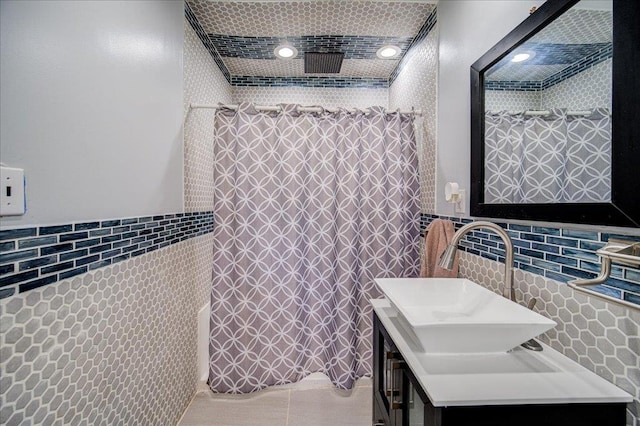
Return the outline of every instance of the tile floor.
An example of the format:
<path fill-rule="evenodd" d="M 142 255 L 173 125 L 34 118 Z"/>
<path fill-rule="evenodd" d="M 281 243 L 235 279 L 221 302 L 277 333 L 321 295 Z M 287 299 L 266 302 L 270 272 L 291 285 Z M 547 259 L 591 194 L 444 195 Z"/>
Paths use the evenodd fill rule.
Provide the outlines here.
<path fill-rule="evenodd" d="M 200 389 L 179 422 L 179 426 L 249 426 L 253 425 L 272 426 L 358 426 L 371 425 L 372 405 L 372 387 L 370 379 L 360 379 L 352 391 L 343 391 L 336 389 L 324 380 L 304 380 L 297 384 L 266 389 L 252 394 L 240 395 L 228 395 L 214 394 L 210 390 Z"/>

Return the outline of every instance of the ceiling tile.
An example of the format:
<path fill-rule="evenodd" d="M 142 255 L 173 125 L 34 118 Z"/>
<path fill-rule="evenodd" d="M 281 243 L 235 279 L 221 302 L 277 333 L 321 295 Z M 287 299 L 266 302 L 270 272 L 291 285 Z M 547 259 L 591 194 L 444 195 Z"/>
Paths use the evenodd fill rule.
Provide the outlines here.
<path fill-rule="evenodd" d="M 232 84 L 258 84 L 264 80 L 243 77 L 270 77 L 270 83 L 283 81 L 287 84 L 303 84 L 301 78 L 311 78 L 316 86 L 318 77 L 327 77 L 341 84 L 335 77 L 343 77 L 355 85 L 361 85 L 363 81 L 370 81 L 377 87 L 379 83 L 377 79 L 391 80 L 403 58 L 416 38 L 425 36 L 432 27 L 435 20 L 435 5 L 430 0 L 409 2 L 344 0 L 317 1 L 229 1 L 188 0 L 186 8 L 188 17 L 196 19 L 197 25 L 206 36 L 205 43 L 229 73 Z M 332 53 L 344 53 L 344 59 L 340 74 L 305 74 L 303 60 L 305 52 Z M 298 50 L 298 58 L 284 60 L 275 58 L 274 49 L 281 44 L 289 44 Z M 400 48 L 399 57 L 391 59 L 377 58 L 376 52 L 385 45 L 394 45 Z M 293 80 L 277 80 L 295 76 Z"/>
<path fill-rule="evenodd" d="M 360 77 L 387 78 L 395 68 L 399 61 L 395 60 L 353 60 L 345 59 L 342 64 L 342 68 L 340 74 L 304 74 L 304 62 L 301 56 L 301 59 L 285 60 L 260 60 L 236 58 L 225 58 L 225 63 L 232 75 L 256 76 L 280 76 L 284 77 L 293 76 L 303 77 L 304 76 L 335 76 Z"/>
<path fill-rule="evenodd" d="M 339 35 L 414 36 L 435 6 L 429 3 L 415 2 L 401 3 L 395 2 L 355 1 L 351 0 L 306 2 L 302 1 L 280 2 L 248 2 L 189 0 L 192 9 L 207 33 L 246 36 L 272 36 Z"/>

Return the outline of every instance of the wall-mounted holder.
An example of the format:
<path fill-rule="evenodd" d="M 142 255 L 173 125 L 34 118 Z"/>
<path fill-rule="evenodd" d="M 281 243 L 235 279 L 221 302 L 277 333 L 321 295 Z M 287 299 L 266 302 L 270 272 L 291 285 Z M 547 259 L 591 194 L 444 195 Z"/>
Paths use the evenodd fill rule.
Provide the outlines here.
<path fill-rule="evenodd" d="M 466 213 L 466 193 L 465 189 L 460 189 L 458 184 L 455 182 L 447 182 L 444 189 L 445 195 L 445 200 L 449 203 L 455 205 L 454 208 L 455 213 Z"/>
<path fill-rule="evenodd" d="M 578 279 L 567 282 L 569 286 L 577 290 L 593 295 L 636 309 L 640 310 L 640 306 L 629 302 L 596 292 L 585 287 L 585 286 L 596 285 L 604 283 L 610 277 L 612 263 L 620 264 L 635 267 L 640 267 L 640 242 L 629 241 L 618 239 L 610 239 L 605 247 L 599 249 L 596 253 L 600 256 L 601 262 L 601 271 L 595 278 L 589 279 Z"/>

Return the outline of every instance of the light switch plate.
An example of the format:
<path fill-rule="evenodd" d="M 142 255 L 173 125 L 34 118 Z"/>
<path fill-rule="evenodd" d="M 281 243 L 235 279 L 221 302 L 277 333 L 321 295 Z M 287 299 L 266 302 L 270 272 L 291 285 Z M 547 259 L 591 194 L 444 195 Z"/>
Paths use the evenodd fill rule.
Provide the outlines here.
<path fill-rule="evenodd" d="M 25 212 L 25 194 L 24 173 L 23 169 L 0 166 L 0 216 L 23 215 Z"/>

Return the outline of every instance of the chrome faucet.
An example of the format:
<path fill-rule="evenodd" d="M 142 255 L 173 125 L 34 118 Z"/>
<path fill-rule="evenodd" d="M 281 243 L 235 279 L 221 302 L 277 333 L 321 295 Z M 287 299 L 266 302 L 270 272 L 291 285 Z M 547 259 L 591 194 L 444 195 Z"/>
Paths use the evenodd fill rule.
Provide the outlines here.
<path fill-rule="evenodd" d="M 505 278 L 503 296 L 515 302 L 515 292 L 513 286 L 513 259 L 514 255 L 513 244 L 508 234 L 499 226 L 491 222 L 485 221 L 477 221 L 465 225 L 456 232 L 453 237 L 451 242 L 443 253 L 438 264 L 439 267 L 450 270 L 452 269 L 457 247 L 462 237 L 470 231 L 481 228 L 491 229 L 501 237 L 505 245 Z"/>

